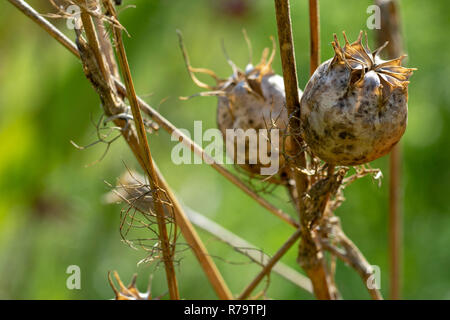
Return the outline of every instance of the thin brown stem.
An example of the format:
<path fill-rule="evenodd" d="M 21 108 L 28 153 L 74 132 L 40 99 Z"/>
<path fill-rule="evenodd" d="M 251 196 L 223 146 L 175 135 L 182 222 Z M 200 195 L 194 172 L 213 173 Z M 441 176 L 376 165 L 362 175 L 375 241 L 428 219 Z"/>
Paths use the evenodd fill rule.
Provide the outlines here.
<path fill-rule="evenodd" d="M 159 184 L 166 192 L 166 194 L 171 201 L 174 210 L 176 222 L 179 225 L 184 237 L 196 256 L 207 277 L 214 289 L 220 299 L 225 300 L 232 300 L 233 297 L 218 269 L 191 223 L 182 207 L 175 196 L 156 165 L 155 164 L 155 169 Z"/>
<path fill-rule="evenodd" d="M 289 123 L 290 137 L 297 136 L 300 131 L 300 102 L 299 98 L 297 76 L 293 42 L 289 0 L 275 0 L 276 16 L 282 65 L 286 96 L 286 103 L 289 116 L 290 114 Z M 315 240 L 314 231 L 309 229 L 310 223 L 305 216 L 304 206 L 300 205 L 299 211 L 302 233 L 302 244 L 299 249 L 304 251 L 299 254 L 304 261 L 299 261 L 301 265 L 311 280 L 315 294 L 318 299 L 334 299 L 336 296 L 336 291 L 328 274 L 327 268 L 323 253 Z M 292 166 L 302 168 L 306 167 L 306 160 L 305 153 L 301 151 L 300 145 L 291 139 L 288 147 L 291 155 L 295 155 L 295 162 Z M 294 179 L 296 183 L 297 193 L 301 200 L 308 187 L 308 177 L 298 170 L 293 170 Z"/>
<path fill-rule="evenodd" d="M 401 299 L 401 279 L 402 275 L 401 271 L 402 265 L 402 261 L 401 257 L 402 253 L 402 233 L 403 229 L 401 201 L 401 166 L 402 160 L 401 145 L 397 145 L 392 149 L 389 160 L 390 179 L 389 184 L 389 240 L 390 262 L 390 299 L 396 300 Z"/>
<path fill-rule="evenodd" d="M 251 293 L 265 276 L 269 274 L 274 266 L 284 255 L 300 237 L 302 233 L 300 227 L 283 245 L 268 262 L 260 272 L 244 290 L 239 296 L 238 299 L 241 300 L 247 299 Z"/>
<path fill-rule="evenodd" d="M 139 141 L 144 159 L 145 170 L 150 182 L 151 189 L 155 191 L 155 207 L 157 215 L 157 220 L 165 268 L 168 284 L 170 296 L 172 300 L 177 300 L 181 297 L 179 295 L 178 286 L 173 261 L 174 250 L 169 239 L 164 217 L 164 208 L 161 199 L 160 189 L 158 177 L 155 171 L 153 160 L 147 138 L 145 127 L 142 116 L 140 112 L 139 106 L 129 66 L 127 57 L 122 38 L 122 30 L 113 25 L 113 33 L 117 45 L 116 48 L 121 71 L 124 78 L 127 91 L 127 95 L 131 108 L 138 136 Z M 108 11 L 112 14 L 113 18 L 117 19 L 115 9 L 110 1 L 105 1 L 105 5 L 109 5 Z"/>
<path fill-rule="evenodd" d="M 107 31 L 105 25 L 101 19 L 93 18 L 94 24 L 97 31 L 99 41 L 102 53 L 104 54 L 106 63 L 109 71 L 112 76 L 119 79 L 119 72 L 116 60 L 115 59 L 114 50 Z"/>
<path fill-rule="evenodd" d="M 309 11 L 310 33 L 310 74 L 312 75 L 319 65 L 320 63 L 320 32 L 319 9 L 319 0 L 309 0 Z"/>
<path fill-rule="evenodd" d="M 304 168 L 306 165 L 306 158 L 304 152 L 300 152 L 300 146 L 292 137 L 297 136 L 300 131 L 300 102 L 298 88 L 296 65 L 294 51 L 294 45 L 292 35 L 292 28 L 290 14 L 289 0 L 275 0 L 275 4 L 277 23 L 280 51 L 285 89 L 286 99 L 286 106 L 289 116 L 289 126 L 290 134 L 287 142 L 289 155 L 298 155 L 295 159 L 295 166 Z M 308 181 L 307 176 L 301 173 L 297 170 L 293 170 L 294 177 L 296 182 L 296 186 L 300 195 L 305 191 L 308 185 Z"/>
<path fill-rule="evenodd" d="M 110 83 L 111 79 L 110 74 L 107 69 L 106 63 L 102 52 L 101 47 L 93 21 L 89 12 L 84 8 L 88 8 L 95 11 L 98 4 L 97 0 L 78 0 L 78 2 L 81 6 L 81 18 L 88 42 L 93 50 L 95 57 L 100 69 L 102 75 L 106 82 Z"/>
<path fill-rule="evenodd" d="M 232 247 L 237 251 L 248 257 L 253 261 L 263 266 L 270 261 L 270 257 L 261 250 L 228 230 L 219 225 L 202 214 L 193 210 L 185 206 L 185 210 L 193 224 L 208 232 L 218 239 Z M 310 293 L 312 293 L 312 287 L 309 279 L 295 270 L 286 265 L 281 262 L 278 262 L 273 266 L 272 271 L 278 274 L 287 280 Z"/>
<path fill-rule="evenodd" d="M 389 161 L 389 243 L 390 257 L 390 298 L 395 300 L 401 298 L 402 241 L 402 215 L 401 192 L 401 180 L 402 162 L 401 145 L 397 144 L 391 151 Z M 375 0 L 375 4 L 380 7 L 381 23 L 381 28 L 377 30 L 377 41 L 379 46 L 389 41 L 387 48 L 387 59 L 394 59 L 404 54 L 399 11 L 399 2 L 394 0 L 384 1 Z"/>
<path fill-rule="evenodd" d="M 289 155 L 296 155 L 294 166 L 303 168 L 306 167 L 306 160 L 305 153 L 300 151 L 300 145 L 291 137 L 296 137 L 300 131 L 300 101 L 298 89 L 298 85 L 296 65 L 294 51 L 294 45 L 292 35 L 292 28 L 290 14 L 289 0 L 275 0 L 276 15 L 280 50 L 286 98 L 286 106 L 289 116 L 289 135 L 287 143 Z M 299 197 L 307 189 L 308 183 L 307 176 L 296 170 L 292 170 Z"/>
<path fill-rule="evenodd" d="M 204 159 L 210 160 L 205 162 L 209 164 L 224 177 L 253 199 L 259 204 L 273 214 L 290 225 L 295 228 L 299 228 L 299 223 L 294 219 L 282 210 L 276 207 L 260 196 L 256 193 L 241 180 L 222 165 L 218 163 L 211 157 L 199 146 L 195 142 L 185 135 L 175 126 L 149 105 L 145 101 L 138 97 L 139 106 L 142 110 L 165 130 L 170 134 L 173 134 L 178 137 L 180 142 L 191 149 L 196 154 Z M 65 46 L 71 52 L 80 59 L 76 45 L 56 28 L 46 19 L 42 17 L 24 1 L 20 0 L 8 0 L 13 4 L 21 11 L 45 30 L 56 40 Z M 126 88 L 118 79 L 114 79 L 114 83 L 118 91 L 122 94 L 126 95 Z"/>

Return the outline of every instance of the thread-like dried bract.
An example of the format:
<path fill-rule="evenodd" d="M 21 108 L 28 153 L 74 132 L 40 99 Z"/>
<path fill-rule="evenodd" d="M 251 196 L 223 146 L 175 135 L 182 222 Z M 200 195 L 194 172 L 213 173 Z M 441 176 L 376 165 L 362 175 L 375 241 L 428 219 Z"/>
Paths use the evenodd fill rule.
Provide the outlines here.
<path fill-rule="evenodd" d="M 288 119 L 283 78 L 274 72 L 272 65 L 275 54 L 275 42 L 274 47 L 269 58 L 269 48 L 264 49 L 261 60 L 255 67 L 250 62 L 244 71 L 239 69 L 231 60 L 227 59 L 233 70 L 233 74 L 227 79 L 219 79 L 212 70 L 191 67 L 185 51 L 184 52 L 188 69 L 193 80 L 199 87 L 209 90 L 193 96 L 218 96 L 217 117 L 217 124 L 224 137 L 227 145 L 234 146 L 234 154 L 229 156 L 244 169 L 253 176 L 261 175 L 261 169 L 271 165 L 262 162 L 259 153 L 262 146 L 266 144 L 267 155 L 266 159 L 271 157 L 271 152 L 276 151 L 279 155 L 278 159 L 281 170 L 268 181 L 280 183 L 279 174 L 284 173 L 285 160 L 283 156 L 283 145 Z M 254 129 L 259 141 L 255 144 L 250 144 L 248 139 L 245 140 L 245 155 L 241 154 L 239 150 L 240 146 L 234 136 L 227 135 L 226 131 L 231 129 L 235 131 L 240 129 L 245 131 Z M 215 86 L 208 85 L 198 80 L 193 73 L 204 73 L 214 78 L 216 82 Z M 271 139 L 274 135 L 273 129 L 278 129 L 278 144 L 273 143 Z M 261 138 L 258 134 L 260 129 L 267 130 L 267 135 Z M 245 163 L 236 161 L 245 157 Z"/>
<path fill-rule="evenodd" d="M 335 39 L 332 43 L 335 53 L 335 57 L 320 65 L 308 82 L 301 100 L 301 111 L 302 135 L 313 153 L 324 161 L 338 165 L 355 165 L 369 162 L 387 154 L 400 139 L 405 132 L 407 121 L 407 107 L 409 79 L 415 69 L 402 67 L 401 62 L 404 56 L 388 61 L 384 61 L 379 57 L 379 53 L 387 44 L 372 52 L 369 48 L 367 42 L 362 44 L 362 31 L 356 42 L 350 44 L 344 32 L 345 45 L 341 47 L 335 34 Z"/>

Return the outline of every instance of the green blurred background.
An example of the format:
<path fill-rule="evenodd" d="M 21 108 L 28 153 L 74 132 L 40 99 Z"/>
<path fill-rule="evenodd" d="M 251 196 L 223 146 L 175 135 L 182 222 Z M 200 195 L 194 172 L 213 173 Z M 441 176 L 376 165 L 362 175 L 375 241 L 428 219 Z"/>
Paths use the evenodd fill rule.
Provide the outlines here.
<path fill-rule="evenodd" d="M 101 117 L 99 99 L 83 74 L 80 63 L 66 50 L 6 1 L 0 2 L 0 299 L 108 299 L 114 297 L 106 279 L 108 270 L 117 270 L 126 283 L 138 271 L 138 286 L 144 290 L 150 273 L 154 275 L 153 292 L 157 295 L 166 293 L 164 270 L 152 265 L 136 265 L 146 252 L 133 250 L 121 242 L 119 231 L 120 205 L 104 205 L 102 198 L 110 189 L 104 181 L 114 183 L 127 167 L 138 168 L 123 140 L 116 141 L 102 163 L 85 167 L 102 156 L 104 144 L 83 151 L 77 150 L 69 142 L 85 145 L 96 140 L 95 129 L 90 120 Z M 404 154 L 403 188 L 404 204 L 404 254 L 403 297 L 409 299 L 450 299 L 450 212 L 449 207 L 450 173 L 448 169 L 450 152 L 448 148 L 450 92 L 448 88 L 450 69 L 450 44 L 446 39 L 450 25 L 450 2 L 443 0 L 426 1 L 402 0 L 401 9 L 406 49 L 409 55 L 408 65 L 419 68 L 411 80 L 409 98 L 409 125 L 402 142 Z M 222 78 L 231 74 L 221 49 L 222 38 L 231 57 L 242 68 L 247 62 L 247 49 L 241 30 L 246 29 L 253 43 L 254 59 L 258 60 L 263 47 L 272 46 L 269 37 L 277 34 L 272 0 L 237 1 L 125 0 L 125 4 L 137 5 L 120 13 L 121 21 L 132 37 L 125 40 L 137 92 L 178 127 L 192 130 L 194 120 L 203 120 L 203 128 L 215 127 L 215 97 L 179 101 L 177 96 L 194 94 L 199 91 L 188 77 L 177 42 L 176 29 L 182 29 L 193 65 L 214 69 Z M 207 165 L 175 166 L 170 159 L 170 151 L 174 144 L 163 130 L 149 138 L 155 159 L 169 182 L 183 202 L 271 254 L 277 250 L 292 232 L 291 228 L 271 215 Z M 388 158 L 384 157 L 371 164 L 382 169 L 385 175 L 381 188 L 369 178 L 361 179 L 345 191 L 347 200 L 337 213 L 341 217 L 344 228 L 372 264 L 380 266 L 382 293 L 388 295 Z M 345 30 L 350 39 L 355 39 L 360 29 L 366 29 L 368 0 L 321 0 L 321 29 L 322 61 L 332 57 L 331 35 Z M 199 231 L 223 274 L 235 295 L 255 276 L 259 268 L 207 234 Z M 182 298 L 213 299 L 215 295 L 191 252 L 182 252 L 177 270 Z M 303 89 L 308 79 L 309 61 L 309 32 L 306 0 L 293 0 L 292 7 L 295 47 L 300 84 Z M 340 262 L 337 268 L 337 283 L 345 299 L 367 299 L 368 295 L 356 273 Z M 267 295 L 275 299 L 312 299 L 311 295 L 274 274 Z M 81 290 L 68 290 L 66 269 L 70 264 L 81 267 Z M 284 191 L 279 188 L 268 199 L 293 215 Z M 55 12 L 46 1 L 29 1 L 40 12 Z M 297 245 L 282 260 L 287 264 L 299 270 L 295 261 Z M 73 39 L 73 35 L 62 20 L 52 20 Z M 280 72 L 280 59 L 277 53 L 273 69 Z M 371 30 L 369 36 L 373 48 L 375 38 Z"/>

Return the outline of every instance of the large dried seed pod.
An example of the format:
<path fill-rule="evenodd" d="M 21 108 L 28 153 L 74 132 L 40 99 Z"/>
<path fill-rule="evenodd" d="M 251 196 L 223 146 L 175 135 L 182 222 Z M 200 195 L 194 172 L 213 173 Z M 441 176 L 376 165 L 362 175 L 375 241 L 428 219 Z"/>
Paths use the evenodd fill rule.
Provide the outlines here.
<path fill-rule="evenodd" d="M 338 165 L 356 165 L 366 163 L 376 159 L 388 153 L 404 134 L 407 123 L 407 107 L 409 79 L 415 69 L 402 67 L 401 62 L 404 56 L 388 61 L 382 60 L 378 55 L 387 43 L 372 53 L 367 44 L 367 35 L 365 45 L 362 44 L 362 31 L 356 42 L 349 44 L 344 32 L 345 45 L 341 47 L 335 34 L 335 39 L 332 43 L 335 53 L 334 57 L 320 65 L 310 79 L 304 91 L 301 101 L 301 114 L 302 136 L 307 143 L 314 155 L 327 162 Z"/>
<path fill-rule="evenodd" d="M 214 72 L 210 70 L 191 67 L 186 52 L 182 47 L 191 77 L 198 86 L 209 90 L 193 96 L 218 96 L 217 115 L 217 124 L 227 144 L 234 149 L 233 154 L 227 153 L 234 161 L 248 173 L 254 176 L 260 176 L 263 168 L 269 168 L 273 162 L 265 163 L 275 150 L 278 155 L 278 170 L 273 173 L 269 181 L 278 183 L 282 182 L 287 175 L 283 153 L 283 143 L 288 120 L 287 111 L 285 105 L 285 94 L 283 78 L 275 73 L 271 67 L 275 54 L 275 42 L 274 47 L 269 58 L 269 48 L 264 49 L 261 60 L 255 67 L 250 62 L 244 71 L 239 69 L 229 58 L 228 61 L 234 72 L 228 79 L 219 79 Z M 253 144 L 246 137 L 244 147 L 240 146 L 237 139 L 226 132 L 231 129 L 238 133 L 240 129 L 245 131 L 254 129 L 257 136 L 257 143 Z M 210 86 L 196 79 L 195 73 L 201 73 L 208 74 L 216 80 L 216 86 Z M 267 152 L 266 161 L 262 161 L 258 154 L 263 146 Z M 260 129 L 267 130 L 267 134 L 259 135 Z M 277 134 L 278 143 L 274 143 L 272 139 Z M 279 129 L 276 134 L 274 129 Z M 232 148 L 226 148 L 228 152 Z M 246 160 L 242 164 L 242 158 Z"/>

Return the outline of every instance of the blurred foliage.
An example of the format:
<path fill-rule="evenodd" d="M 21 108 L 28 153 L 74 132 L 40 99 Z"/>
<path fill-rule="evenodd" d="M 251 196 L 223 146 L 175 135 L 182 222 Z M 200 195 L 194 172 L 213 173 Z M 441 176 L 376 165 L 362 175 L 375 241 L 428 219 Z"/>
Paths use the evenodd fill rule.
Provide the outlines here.
<path fill-rule="evenodd" d="M 107 270 L 117 270 L 126 283 L 138 271 L 138 288 L 145 289 L 149 274 L 154 274 L 153 293 L 158 295 L 166 293 L 164 271 L 156 265 L 136 265 L 146 253 L 131 249 L 121 242 L 118 230 L 120 206 L 103 204 L 102 198 L 109 188 L 103 181 L 114 183 L 127 167 L 138 168 L 123 140 L 115 142 L 104 160 L 94 166 L 85 166 L 100 158 L 105 146 L 100 144 L 85 151 L 76 150 L 68 141 L 84 145 L 95 141 L 95 127 L 91 124 L 102 115 L 98 98 L 83 75 L 80 63 L 68 52 L 7 2 L 2 0 L 0 7 L 0 299 L 106 299 L 114 297 L 107 281 Z M 402 141 L 404 153 L 403 188 L 404 202 L 404 297 L 414 299 L 427 298 L 450 299 L 450 215 L 448 195 L 450 185 L 450 152 L 448 148 L 450 92 L 448 88 L 450 43 L 443 39 L 450 26 L 448 16 L 450 2 L 443 0 L 428 1 L 402 0 L 401 5 L 406 46 L 409 56 L 408 65 L 420 68 L 411 78 L 408 129 Z M 269 37 L 276 34 L 273 1 L 177 0 L 125 0 L 120 15 L 121 21 L 131 35 L 125 42 L 138 93 L 177 126 L 191 130 L 194 120 L 203 120 L 203 129 L 215 126 L 215 98 L 200 98 L 179 102 L 178 96 L 194 94 L 199 91 L 188 77 L 177 42 L 176 29 L 182 30 L 193 65 L 214 69 L 223 78 L 231 73 L 221 49 L 222 38 L 230 56 L 242 68 L 249 59 L 241 29 L 246 29 L 253 43 L 254 59 L 258 60 L 263 47 L 271 46 Z M 150 137 L 150 144 L 159 166 L 182 201 L 271 254 L 277 250 L 294 230 L 278 220 L 206 165 L 176 166 L 170 161 L 170 152 L 173 145 L 168 134 L 162 131 Z M 386 157 L 372 163 L 384 171 L 385 179 L 380 189 L 370 178 L 360 180 L 346 190 L 347 200 L 337 213 L 342 219 L 344 228 L 372 264 L 380 265 L 383 294 L 388 294 L 387 214 L 388 210 L 388 162 Z M 360 29 L 366 29 L 367 7 L 372 1 L 354 0 L 321 0 L 321 40 L 323 61 L 332 56 L 331 36 L 345 30 L 350 39 L 355 39 Z M 200 232 L 210 251 L 234 293 L 238 294 L 260 269 L 256 265 L 235 264 L 246 260 L 208 234 Z M 182 297 L 198 299 L 216 297 L 191 252 L 183 252 L 177 269 Z M 296 56 L 301 88 L 308 81 L 309 59 L 307 0 L 293 1 L 292 9 Z M 345 298 L 366 299 L 368 295 L 355 272 L 339 262 L 336 281 Z M 274 274 L 267 296 L 277 299 L 312 299 L 310 295 Z M 82 267 L 82 290 L 66 290 L 66 268 L 73 264 Z M 268 196 L 270 200 L 294 215 L 281 189 Z M 35 0 L 29 2 L 42 13 L 55 12 L 47 2 Z M 282 260 L 297 269 L 296 259 L 297 245 Z M 73 38 L 64 21 L 54 20 L 58 27 Z M 278 54 L 273 68 L 279 72 L 281 67 Z M 369 35 L 373 47 L 374 36 L 370 30 Z M 124 8 L 135 3 L 136 8 Z"/>

